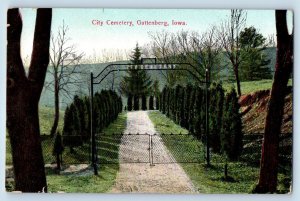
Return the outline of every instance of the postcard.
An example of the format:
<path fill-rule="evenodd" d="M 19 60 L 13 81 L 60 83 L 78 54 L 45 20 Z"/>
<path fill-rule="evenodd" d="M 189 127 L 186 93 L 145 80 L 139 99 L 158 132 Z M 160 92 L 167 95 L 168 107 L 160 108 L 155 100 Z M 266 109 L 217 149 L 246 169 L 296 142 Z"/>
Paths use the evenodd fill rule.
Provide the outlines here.
<path fill-rule="evenodd" d="M 5 184 L 7 192 L 66 193 L 153 193 L 176 194 L 242 194 L 271 193 L 286 194 L 292 192 L 293 100 L 293 12 L 288 10 L 206 9 L 127 9 L 105 8 L 12 8 L 7 10 L 7 92 L 6 175 Z"/>

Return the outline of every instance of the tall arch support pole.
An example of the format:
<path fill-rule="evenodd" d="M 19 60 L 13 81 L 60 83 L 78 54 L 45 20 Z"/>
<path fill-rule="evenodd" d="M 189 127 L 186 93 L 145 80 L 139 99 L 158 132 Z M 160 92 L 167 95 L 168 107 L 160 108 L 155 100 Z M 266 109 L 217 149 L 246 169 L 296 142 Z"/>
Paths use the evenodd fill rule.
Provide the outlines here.
<path fill-rule="evenodd" d="M 90 76 L 91 84 L 90 82 L 91 86 L 90 103 L 90 112 L 91 120 L 90 124 L 91 136 L 91 141 L 92 147 L 91 145 L 92 159 L 92 164 L 94 171 L 94 175 L 98 175 L 97 163 L 96 158 L 96 147 L 95 134 L 93 128 L 93 118 L 94 120 L 93 113 L 93 94 L 94 96 L 93 87 L 93 73 L 91 73 L 91 78 Z"/>
<path fill-rule="evenodd" d="M 206 113 L 205 111 L 206 115 L 206 124 L 205 128 L 206 132 L 206 158 L 207 166 L 210 166 L 210 152 L 209 145 L 210 147 L 209 140 L 210 142 L 209 133 L 210 135 L 209 128 L 209 73 L 207 68 L 206 70 L 205 78 L 206 86 L 205 84 L 206 88 L 205 86 L 206 94 L 205 93 L 206 97 Z"/>

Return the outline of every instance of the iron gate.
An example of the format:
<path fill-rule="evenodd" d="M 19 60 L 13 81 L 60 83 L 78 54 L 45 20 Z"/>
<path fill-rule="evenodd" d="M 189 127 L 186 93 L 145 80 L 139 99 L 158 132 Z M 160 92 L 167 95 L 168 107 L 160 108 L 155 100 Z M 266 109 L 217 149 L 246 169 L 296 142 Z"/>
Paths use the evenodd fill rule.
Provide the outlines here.
<path fill-rule="evenodd" d="M 200 141 L 190 134 L 113 134 L 108 135 L 104 133 L 96 135 L 96 159 L 98 164 L 106 164 L 129 163 L 149 163 L 150 165 L 172 163 L 197 163 L 204 162 L 203 146 L 200 145 Z"/>

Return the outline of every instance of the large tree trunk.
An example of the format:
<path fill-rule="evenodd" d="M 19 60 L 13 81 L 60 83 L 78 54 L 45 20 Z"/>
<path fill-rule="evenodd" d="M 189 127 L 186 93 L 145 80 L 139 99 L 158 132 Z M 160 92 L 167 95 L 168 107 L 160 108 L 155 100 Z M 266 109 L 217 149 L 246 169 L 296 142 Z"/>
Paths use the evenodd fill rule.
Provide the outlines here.
<path fill-rule="evenodd" d="M 46 177 L 45 174 L 40 135 L 38 109 L 38 105 L 45 78 L 47 68 L 49 61 L 49 45 L 52 13 L 52 9 L 38 9 L 37 13 L 32 54 L 28 77 L 26 76 L 20 53 L 20 40 L 22 28 L 22 20 L 18 9 L 8 9 L 7 46 L 7 127 L 10 139 L 13 160 L 15 183 L 15 190 L 26 192 L 30 192 L 47 191 Z"/>
<path fill-rule="evenodd" d="M 262 155 L 260 169 L 260 173 L 259 182 L 256 187 L 255 192 L 259 193 L 276 192 L 277 185 L 278 163 L 279 136 L 281 132 L 282 119 L 284 110 L 284 100 L 286 92 L 288 80 L 292 71 L 293 61 L 293 35 L 289 35 L 287 28 L 286 15 L 286 10 L 276 10 L 276 19 L 277 41 L 277 46 L 276 67 L 275 72 L 267 114 L 266 118 L 264 135 L 264 139 L 262 147 Z"/>
<path fill-rule="evenodd" d="M 55 74 L 55 84 L 54 88 L 55 87 L 54 93 L 55 105 L 55 109 L 54 120 L 51 130 L 50 134 L 53 138 L 55 134 L 58 126 L 59 118 L 59 87 L 57 75 L 57 71 Z"/>
<path fill-rule="evenodd" d="M 44 164 L 40 136 L 38 112 L 38 99 L 27 92 L 31 90 L 26 81 L 23 85 L 15 86 L 15 93 L 8 89 L 7 98 L 7 127 L 10 135 L 10 139 L 14 169 L 15 183 L 15 190 L 19 190 L 25 192 L 35 192 L 42 191 L 44 187 L 46 190 L 46 179 L 44 169 Z M 24 88 L 27 84 L 26 90 Z"/>

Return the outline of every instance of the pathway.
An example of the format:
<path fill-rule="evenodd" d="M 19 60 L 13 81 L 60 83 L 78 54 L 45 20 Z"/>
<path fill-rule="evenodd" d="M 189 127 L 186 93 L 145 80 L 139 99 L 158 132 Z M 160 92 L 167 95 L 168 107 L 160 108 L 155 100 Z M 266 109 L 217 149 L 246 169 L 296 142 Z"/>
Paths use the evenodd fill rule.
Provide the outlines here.
<path fill-rule="evenodd" d="M 129 192 L 142 193 L 195 193 L 194 187 L 191 181 L 182 168 L 178 163 L 164 164 L 155 164 L 155 166 L 150 166 L 148 162 L 149 160 L 149 135 L 124 135 L 121 140 L 119 155 L 119 158 L 121 162 L 119 171 L 117 175 L 116 182 L 111 191 L 113 193 Z M 135 111 L 127 113 L 127 127 L 124 133 L 127 134 L 143 134 L 147 133 L 151 135 L 156 133 L 154 126 L 148 116 L 147 111 Z M 161 162 L 162 158 L 166 161 L 174 161 L 174 159 L 163 143 L 160 137 L 156 137 L 154 143 L 155 147 L 159 147 L 159 154 L 154 156 L 159 158 Z M 127 161 L 144 162 L 146 163 L 124 163 Z"/>

